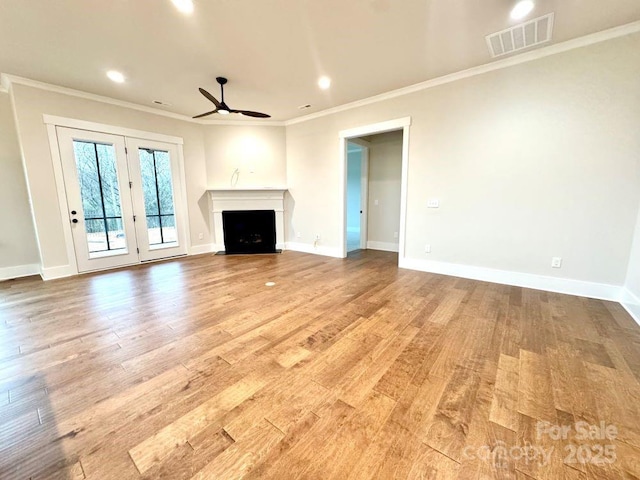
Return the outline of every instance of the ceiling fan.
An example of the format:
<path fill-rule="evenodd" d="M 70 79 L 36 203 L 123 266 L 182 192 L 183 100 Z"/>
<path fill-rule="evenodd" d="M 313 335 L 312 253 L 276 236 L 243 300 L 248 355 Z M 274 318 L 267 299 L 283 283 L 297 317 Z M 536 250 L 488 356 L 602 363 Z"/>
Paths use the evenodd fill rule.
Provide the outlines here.
<path fill-rule="evenodd" d="M 246 110 L 235 110 L 228 107 L 224 100 L 224 85 L 229 81 L 224 77 L 217 77 L 216 80 L 220 85 L 221 93 L 221 101 L 219 101 L 208 92 L 202 88 L 199 88 L 200 93 L 213 103 L 216 107 L 216 109 L 193 117 L 194 119 L 204 117 L 216 113 L 226 115 L 230 113 L 239 113 L 246 116 L 261 118 L 270 118 L 270 115 L 258 112 Z"/>

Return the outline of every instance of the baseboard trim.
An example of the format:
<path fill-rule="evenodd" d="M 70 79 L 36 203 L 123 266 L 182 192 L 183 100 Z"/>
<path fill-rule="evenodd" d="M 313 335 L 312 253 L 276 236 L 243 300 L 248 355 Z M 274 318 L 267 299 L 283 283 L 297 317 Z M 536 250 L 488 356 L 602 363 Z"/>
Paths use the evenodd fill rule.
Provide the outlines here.
<path fill-rule="evenodd" d="M 623 286 L 622 290 L 620 302 L 621 304 L 634 320 L 640 325 L 640 298 L 633 293 L 627 288 Z"/>
<path fill-rule="evenodd" d="M 217 251 L 214 244 L 205 244 L 203 245 L 192 245 L 190 248 L 189 255 L 198 255 L 202 254 L 211 253 Z"/>
<path fill-rule="evenodd" d="M 63 265 L 54 267 L 42 268 L 40 274 L 43 280 L 47 281 L 62 278 L 73 276 L 78 274 L 74 267 L 70 265 Z"/>
<path fill-rule="evenodd" d="M 501 270 L 443 262 L 404 258 L 399 260 L 399 267 L 408 269 L 453 276 L 494 283 L 528 288 L 578 296 L 620 302 L 622 287 L 613 285 L 560 278 L 517 272 Z"/>
<path fill-rule="evenodd" d="M 40 264 L 24 264 L 26 265 L 21 265 L 6 267 L 0 267 L 0 281 L 8 280 L 13 279 L 40 274 Z"/>
<path fill-rule="evenodd" d="M 367 249 L 370 249 L 397 253 L 399 250 L 399 245 L 396 243 L 387 242 L 371 241 L 367 241 Z"/>
<path fill-rule="evenodd" d="M 312 244 L 301 243 L 295 242 L 287 242 L 285 248 L 287 250 L 313 254 L 332 257 L 339 258 L 343 258 L 341 249 L 319 245 L 315 246 Z"/>

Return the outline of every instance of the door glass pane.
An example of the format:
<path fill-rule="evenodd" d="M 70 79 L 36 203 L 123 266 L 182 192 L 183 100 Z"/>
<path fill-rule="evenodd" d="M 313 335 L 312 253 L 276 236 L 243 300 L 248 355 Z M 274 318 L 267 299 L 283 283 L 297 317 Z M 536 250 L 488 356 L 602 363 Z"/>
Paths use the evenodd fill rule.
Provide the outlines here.
<path fill-rule="evenodd" d="M 127 253 L 125 235 L 123 226 L 120 193 L 118 181 L 115 149 L 113 145 L 74 140 L 73 144 L 84 215 L 86 234 L 90 259 L 107 255 Z"/>
<path fill-rule="evenodd" d="M 173 191 L 171 165 L 169 152 L 160 150 L 144 149 L 140 148 L 139 153 L 145 209 L 150 248 L 160 248 L 164 246 L 177 246 L 177 234 L 176 230 Z"/>

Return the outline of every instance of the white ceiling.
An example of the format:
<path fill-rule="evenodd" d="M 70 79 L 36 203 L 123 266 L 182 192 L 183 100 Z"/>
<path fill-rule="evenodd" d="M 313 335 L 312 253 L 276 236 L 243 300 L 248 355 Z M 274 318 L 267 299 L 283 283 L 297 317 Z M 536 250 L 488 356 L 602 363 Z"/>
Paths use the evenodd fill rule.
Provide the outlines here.
<path fill-rule="evenodd" d="M 152 107 L 155 99 L 172 104 L 160 109 L 191 116 L 213 109 L 211 104 L 196 90 L 201 86 L 220 98 L 215 76 L 227 76 L 226 99 L 231 108 L 256 110 L 271 114 L 274 120 L 285 120 L 333 107 L 493 61 L 488 52 L 484 36 L 517 23 L 509 19 L 512 0 L 194 0 L 196 10 L 189 17 L 177 12 L 170 0 L 1 0 L 0 5 L 0 72 L 6 73 Z M 555 11 L 553 44 L 627 23 L 640 20 L 640 0 L 538 0 L 530 18 Z M 104 74 L 109 69 L 121 70 L 129 80 L 123 85 L 113 84 Z M 334 80 L 330 91 L 320 91 L 316 84 L 319 75 L 328 75 Z M 312 108 L 301 111 L 296 107 L 311 103 Z"/>

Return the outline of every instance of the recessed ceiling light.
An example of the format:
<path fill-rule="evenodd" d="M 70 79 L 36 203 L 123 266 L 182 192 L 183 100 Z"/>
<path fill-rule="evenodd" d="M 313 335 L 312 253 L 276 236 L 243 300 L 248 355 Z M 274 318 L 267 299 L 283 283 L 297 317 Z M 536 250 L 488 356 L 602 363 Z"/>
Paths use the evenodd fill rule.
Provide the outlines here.
<path fill-rule="evenodd" d="M 108 78 L 114 82 L 118 83 L 122 83 L 126 80 L 125 79 L 124 75 L 120 72 L 113 70 L 111 70 L 107 72 L 107 74 Z"/>
<path fill-rule="evenodd" d="M 514 7 L 511 11 L 510 15 L 513 20 L 518 20 L 522 19 L 528 15 L 532 11 L 534 7 L 534 2 L 531 0 L 520 0 Z"/>
<path fill-rule="evenodd" d="M 194 5 L 192 0 L 172 0 L 172 2 L 177 9 L 182 13 L 186 14 L 190 14 L 193 13 L 194 9 Z"/>
<path fill-rule="evenodd" d="M 320 88 L 324 90 L 328 89 L 331 85 L 331 80 L 330 78 L 326 76 L 322 76 L 318 81 L 318 85 Z"/>

